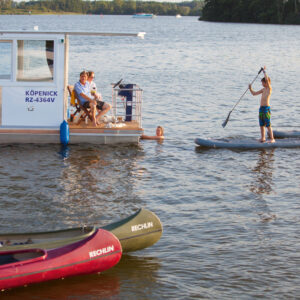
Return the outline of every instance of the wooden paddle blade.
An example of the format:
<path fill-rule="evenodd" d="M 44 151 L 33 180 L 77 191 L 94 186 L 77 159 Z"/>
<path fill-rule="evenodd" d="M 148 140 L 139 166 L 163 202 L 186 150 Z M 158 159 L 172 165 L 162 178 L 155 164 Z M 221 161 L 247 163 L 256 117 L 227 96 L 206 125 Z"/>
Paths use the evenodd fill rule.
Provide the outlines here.
<path fill-rule="evenodd" d="M 232 111 L 230 111 L 226 119 L 222 124 L 222 126 L 224 129 L 227 124 L 229 120 L 230 116 L 230 115 Z"/>

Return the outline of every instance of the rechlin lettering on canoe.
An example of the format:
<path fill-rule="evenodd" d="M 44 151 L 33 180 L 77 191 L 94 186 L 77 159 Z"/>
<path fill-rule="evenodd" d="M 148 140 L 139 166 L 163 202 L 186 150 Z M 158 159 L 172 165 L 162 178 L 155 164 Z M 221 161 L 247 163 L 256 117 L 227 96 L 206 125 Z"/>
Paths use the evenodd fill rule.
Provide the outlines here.
<path fill-rule="evenodd" d="M 133 232 L 145 229 L 148 229 L 153 227 L 153 222 L 148 222 L 146 223 L 140 224 L 131 226 L 131 231 Z"/>
<path fill-rule="evenodd" d="M 95 256 L 100 256 L 106 254 L 107 254 L 114 251 L 114 246 L 112 245 L 110 246 L 109 246 L 105 248 L 99 249 L 89 252 L 89 253 L 90 258 L 97 257 Z"/>

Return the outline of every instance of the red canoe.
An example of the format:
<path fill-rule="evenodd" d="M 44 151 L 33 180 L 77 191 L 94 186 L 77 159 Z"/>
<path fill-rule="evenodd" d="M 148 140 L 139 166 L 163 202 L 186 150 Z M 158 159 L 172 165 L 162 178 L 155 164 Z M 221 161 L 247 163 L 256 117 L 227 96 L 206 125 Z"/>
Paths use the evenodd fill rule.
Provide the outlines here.
<path fill-rule="evenodd" d="M 94 234 L 77 242 L 58 248 L 49 250 L 41 249 L 30 249 L 0 252 L 0 290 L 45 281 L 62 278 L 70 276 L 87 274 L 105 271 L 118 263 L 122 254 L 122 249 L 119 240 L 111 233 L 102 229 L 97 229 Z"/>

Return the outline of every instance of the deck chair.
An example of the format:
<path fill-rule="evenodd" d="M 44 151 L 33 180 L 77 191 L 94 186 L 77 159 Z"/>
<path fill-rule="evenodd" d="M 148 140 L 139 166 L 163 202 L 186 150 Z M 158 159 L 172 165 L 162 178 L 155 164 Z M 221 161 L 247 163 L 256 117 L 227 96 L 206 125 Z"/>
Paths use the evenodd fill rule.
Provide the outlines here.
<path fill-rule="evenodd" d="M 72 114 L 71 119 L 72 123 L 76 114 L 81 114 L 79 119 L 77 123 L 78 124 L 82 121 L 86 119 L 87 116 L 92 122 L 93 119 L 90 110 L 81 105 L 79 99 L 78 100 L 74 87 L 75 86 L 69 85 L 67 87 L 69 93 L 70 99 L 70 105 L 75 107 L 76 111 Z"/>

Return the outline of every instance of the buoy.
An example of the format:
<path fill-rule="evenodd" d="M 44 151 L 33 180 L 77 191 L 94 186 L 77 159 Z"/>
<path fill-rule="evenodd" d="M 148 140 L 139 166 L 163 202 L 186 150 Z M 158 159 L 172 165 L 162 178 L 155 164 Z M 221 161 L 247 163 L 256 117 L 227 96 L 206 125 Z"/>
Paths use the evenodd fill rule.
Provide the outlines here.
<path fill-rule="evenodd" d="M 68 143 L 69 141 L 69 126 L 65 119 L 61 124 L 60 127 L 60 137 L 61 145 L 62 143 L 65 147 Z"/>

